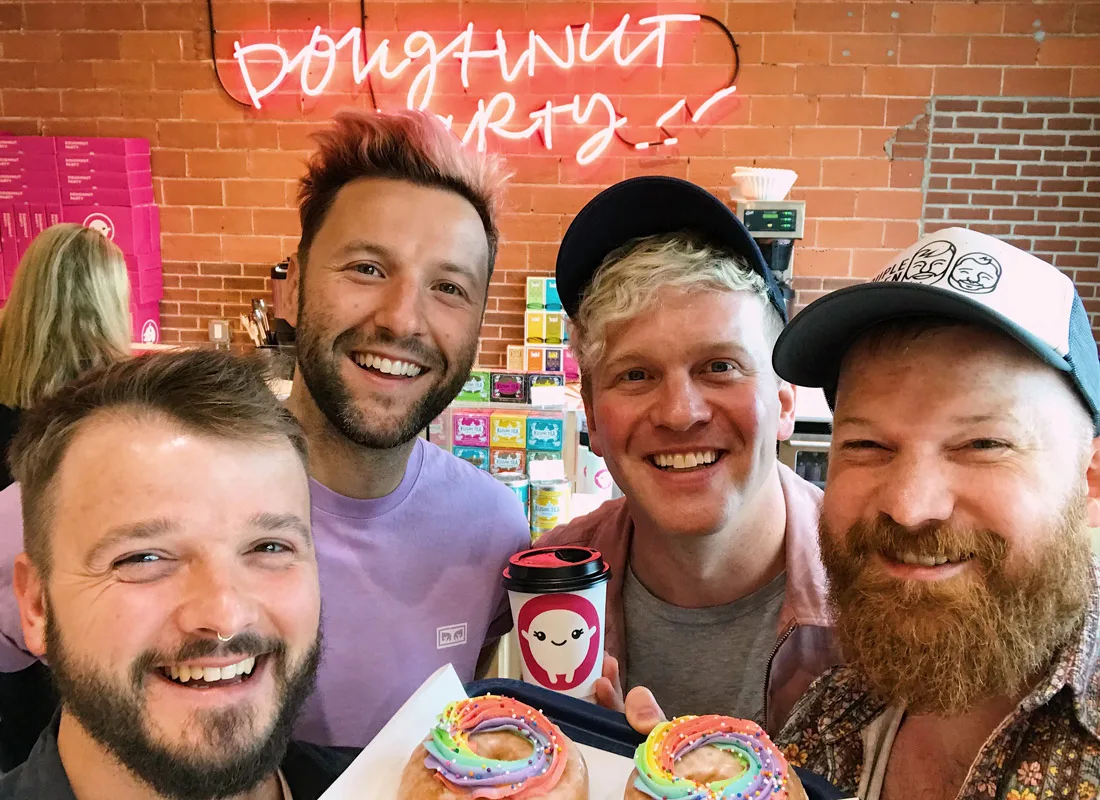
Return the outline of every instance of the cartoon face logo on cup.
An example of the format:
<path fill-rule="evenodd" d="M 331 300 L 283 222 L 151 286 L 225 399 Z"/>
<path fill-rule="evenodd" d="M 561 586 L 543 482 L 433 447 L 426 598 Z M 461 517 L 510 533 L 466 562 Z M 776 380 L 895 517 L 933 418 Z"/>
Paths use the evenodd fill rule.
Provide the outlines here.
<path fill-rule="evenodd" d="M 534 679 L 545 687 L 560 691 L 569 690 L 581 684 L 591 673 L 600 652 L 599 617 L 597 609 L 589 600 L 574 594 L 546 594 L 534 597 L 525 603 L 520 611 L 518 620 L 519 642 L 524 661 Z"/>
<path fill-rule="evenodd" d="M 99 212 L 94 212 L 86 217 L 82 224 L 86 227 L 95 230 L 100 233 L 112 242 L 114 238 L 115 228 L 113 222 L 107 215 Z"/>

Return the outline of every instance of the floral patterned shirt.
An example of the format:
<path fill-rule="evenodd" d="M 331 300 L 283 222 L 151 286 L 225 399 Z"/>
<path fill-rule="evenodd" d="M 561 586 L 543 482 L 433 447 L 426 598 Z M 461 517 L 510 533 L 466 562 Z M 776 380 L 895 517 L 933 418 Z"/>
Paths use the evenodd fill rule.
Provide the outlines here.
<path fill-rule="evenodd" d="M 1096 799 L 1100 782 L 1100 592 L 1100 570 L 1094 558 L 1092 588 L 1083 625 L 1073 640 L 1064 647 L 1048 674 L 991 735 L 974 762 L 956 800 L 1043 800 L 1047 798 Z M 835 667 L 816 681 L 795 707 L 776 741 L 784 750 L 790 763 L 825 776 L 844 793 L 856 795 L 864 767 L 863 731 L 887 710 L 887 704 L 873 696 L 867 682 L 853 667 Z"/>

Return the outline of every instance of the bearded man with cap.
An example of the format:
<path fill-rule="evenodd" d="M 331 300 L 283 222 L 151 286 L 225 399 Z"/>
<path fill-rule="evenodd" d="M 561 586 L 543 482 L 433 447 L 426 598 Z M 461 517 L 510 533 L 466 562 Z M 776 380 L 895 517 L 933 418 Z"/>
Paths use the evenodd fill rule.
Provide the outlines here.
<path fill-rule="evenodd" d="M 809 767 L 863 800 L 914 798 L 1095 798 L 1100 780 L 1100 595 L 1088 528 L 1100 526 L 1100 362 L 1087 315 L 1071 281 L 1051 265 L 992 237 L 957 227 L 930 234 L 902 254 L 872 282 L 833 293 L 805 308 L 779 339 L 773 359 L 777 373 L 795 384 L 823 387 L 836 413 L 819 537 L 839 636 L 848 664 L 823 676 L 797 706 L 780 738 L 792 763 Z"/>
<path fill-rule="evenodd" d="M 838 661 L 832 642 L 816 538 L 820 491 L 777 462 L 777 442 L 790 436 L 794 423 L 795 388 L 773 374 L 771 348 L 786 322 L 785 300 L 757 246 L 736 215 L 714 195 L 691 183 L 668 177 L 642 177 L 621 182 L 598 195 L 576 217 L 564 237 L 557 260 L 557 287 L 570 321 L 592 449 L 603 458 L 625 496 L 544 536 L 539 545 L 579 544 L 599 549 L 611 566 L 605 639 L 609 654 L 596 689 L 600 704 L 622 708 L 621 687 L 646 687 L 673 715 L 718 713 L 756 720 L 774 733 L 812 680 Z"/>

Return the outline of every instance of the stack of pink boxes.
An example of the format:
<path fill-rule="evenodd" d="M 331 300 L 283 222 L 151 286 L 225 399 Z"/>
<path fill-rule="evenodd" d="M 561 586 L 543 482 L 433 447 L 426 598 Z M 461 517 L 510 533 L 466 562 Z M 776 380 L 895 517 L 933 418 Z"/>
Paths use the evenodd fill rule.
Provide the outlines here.
<path fill-rule="evenodd" d="M 152 343 L 160 340 L 159 302 L 163 292 L 160 246 L 159 212 L 154 202 L 148 141 L 142 139 L 0 136 L 0 277 L 0 300 L 7 299 L 18 262 L 32 239 L 45 228 L 60 221 L 79 223 L 98 230 L 116 243 L 125 254 L 131 285 L 131 308 L 135 341 Z"/>

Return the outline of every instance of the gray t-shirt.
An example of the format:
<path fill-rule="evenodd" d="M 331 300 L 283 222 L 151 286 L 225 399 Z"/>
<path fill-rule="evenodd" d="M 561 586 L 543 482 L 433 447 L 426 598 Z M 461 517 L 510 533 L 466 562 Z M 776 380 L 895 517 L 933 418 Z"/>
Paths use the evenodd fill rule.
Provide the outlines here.
<path fill-rule="evenodd" d="M 641 685 L 650 689 L 668 717 L 690 714 L 720 714 L 762 722 L 766 669 L 775 647 L 779 614 L 785 595 L 785 572 L 752 594 L 727 605 L 694 609 L 676 607 L 654 597 L 638 580 L 631 569 L 627 571 L 623 592 L 628 670 L 624 678 L 625 690 Z"/>

